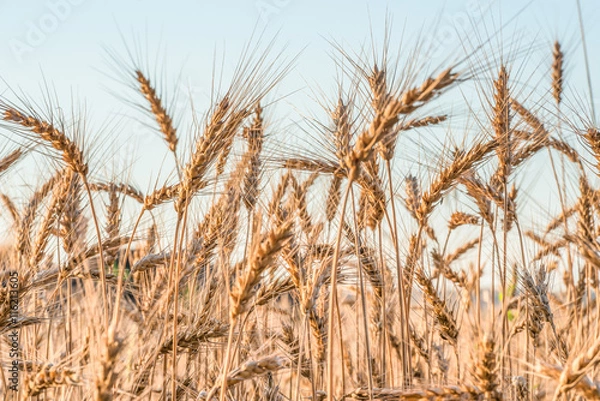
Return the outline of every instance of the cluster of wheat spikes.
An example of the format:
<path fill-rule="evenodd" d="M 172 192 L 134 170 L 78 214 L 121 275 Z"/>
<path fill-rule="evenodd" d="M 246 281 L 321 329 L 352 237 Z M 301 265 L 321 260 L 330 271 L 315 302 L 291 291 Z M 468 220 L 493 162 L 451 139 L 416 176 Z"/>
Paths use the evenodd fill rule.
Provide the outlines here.
<path fill-rule="evenodd" d="M 0 159 L 0 173 L 5 174 L 32 149 L 43 149 L 60 167 L 22 203 L 1 192 L 0 197 L 14 233 L 1 251 L 0 266 L 0 392 L 5 399 L 68 400 L 456 400 L 600 399 L 600 223 L 600 187 L 595 186 L 600 169 L 600 131 L 585 119 L 566 116 L 562 49 L 557 41 L 548 53 L 548 91 L 534 102 L 515 86 L 509 63 L 470 70 L 466 61 L 422 74 L 431 63 L 396 65 L 387 55 L 372 61 L 349 60 L 351 87 L 342 88 L 328 111 L 331 120 L 311 125 L 323 146 L 314 152 L 267 153 L 271 131 L 266 112 L 275 107 L 265 98 L 289 67 L 268 62 L 267 54 L 241 63 L 228 89 L 214 101 L 204 120 L 194 119 L 192 144 L 186 148 L 174 112 L 153 81 L 137 64 L 126 73 L 176 161 L 177 178 L 145 194 L 123 179 L 99 179 L 81 142 L 86 134 L 86 122 L 0 98 L 1 131 L 15 143 L 28 143 Z M 488 100 L 477 116 L 478 134 L 473 137 L 450 131 L 459 147 L 446 144 L 436 162 L 429 163 L 429 178 L 393 167 L 404 151 L 401 141 L 449 124 L 454 120 L 443 112 L 455 87 L 477 79 Z M 531 216 L 519 209 L 524 194 L 519 186 L 532 158 L 542 153 L 548 158 L 561 211 L 547 221 L 526 225 Z M 11 356 L 8 334 L 19 332 L 18 358 Z M 12 390 L 10 369 L 15 359 L 19 369 L 18 391 Z M 13 311 L 13 283 L 18 283 L 18 312 Z M 165 209 L 175 217 L 166 224 L 158 217 Z M 136 216 L 125 216 L 125 203 L 138 209 Z"/>

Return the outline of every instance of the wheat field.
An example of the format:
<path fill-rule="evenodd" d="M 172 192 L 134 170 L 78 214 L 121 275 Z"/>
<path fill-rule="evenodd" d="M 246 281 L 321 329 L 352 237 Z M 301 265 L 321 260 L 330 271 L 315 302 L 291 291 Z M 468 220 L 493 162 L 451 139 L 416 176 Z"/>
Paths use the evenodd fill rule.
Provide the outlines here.
<path fill-rule="evenodd" d="M 0 363 L 0 392 L 5 400 L 476 400 L 600 400 L 600 223 L 600 132 L 583 99 L 569 96 L 565 62 L 571 62 L 558 41 L 541 49 L 547 63 L 535 67 L 536 92 L 524 87 L 519 49 L 503 54 L 483 44 L 459 59 L 435 66 L 421 47 L 404 62 L 391 56 L 389 44 L 371 56 L 337 49 L 344 78 L 338 81 L 338 96 L 322 100 L 323 118 L 307 122 L 305 146 L 298 146 L 271 122 L 279 104 L 269 95 L 293 66 L 267 51 L 243 59 L 226 89 L 215 95 L 208 110 L 173 110 L 157 81 L 134 60 L 115 57 L 117 68 L 163 141 L 175 167 L 167 179 L 141 191 L 126 176 L 106 176 L 91 158 L 103 141 L 89 139 L 84 115 L 57 109 L 58 101 L 36 103 L 12 90 L 0 95 L 0 129 L 4 143 L 0 172 L 5 182 L 17 164 L 36 154 L 52 160 L 53 170 L 21 200 L 0 192 L 8 234 L 0 251 Z M 541 162 L 549 179 L 534 216 L 526 205 Z M 423 138 L 436 132 L 446 136 L 439 147 Z M 172 115 L 201 115 L 186 125 Z M 424 151 L 426 159 L 416 158 L 411 143 Z M 411 160 L 415 169 L 403 169 L 401 161 Z M 476 92 L 461 91 L 470 84 Z"/>

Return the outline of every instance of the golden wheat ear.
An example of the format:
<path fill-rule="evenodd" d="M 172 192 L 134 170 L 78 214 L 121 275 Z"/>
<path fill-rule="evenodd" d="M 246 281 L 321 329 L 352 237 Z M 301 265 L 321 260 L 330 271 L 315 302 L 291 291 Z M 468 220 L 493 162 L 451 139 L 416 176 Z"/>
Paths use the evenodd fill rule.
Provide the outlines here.
<path fill-rule="evenodd" d="M 564 69 L 563 65 L 564 59 L 564 54 L 558 41 L 555 41 L 553 47 L 553 60 L 551 69 L 552 87 L 552 94 L 555 101 L 558 106 L 562 100 L 563 91 Z"/>
<path fill-rule="evenodd" d="M 29 361 L 23 361 L 23 369 L 27 374 L 24 385 L 24 393 L 25 397 L 33 397 L 38 395 L 48 389 L 81 385 L 81 379 L 74 369 L 66 366 L 49 363 L 42 364 Z"/>
<path fill-rule="evenodd" d="M 170 151 L 176 154 L 177 146 L 178 143 L 177 132 L 172 119 L 158 94 L 148 78 L 144 74 L 141 70 L 136 70 L 135 73 L 139 86 L 140 91 L 149 103 L 151 111 L 155 118 L 161 132 L 168 145 Z"/>
<path fill-rule="evenodd" d="M 17 162 L 23 155 L 23 151 L 20 149 L 16 149 L 6 156 L 1 159 L 0 160 L 0 174 L 1 174 L 7 170 Z"/>
<path fill-rule="evenodd" d="M 0 107 L 3 113 L 3 120 L 16 126 L 24 128 L 35 134 L 53 148 L 60 153 L 64 162 L 74 171 L 83 175 L 87 175 L 88 171 L 88 166 L 84 159 L 83 152 L 77 144 L 66 135 L 64 131 L 58 128 L 51 123 L 43 120 L 38 117 L 26 114 L 9 105 L 2 103 Z"/>

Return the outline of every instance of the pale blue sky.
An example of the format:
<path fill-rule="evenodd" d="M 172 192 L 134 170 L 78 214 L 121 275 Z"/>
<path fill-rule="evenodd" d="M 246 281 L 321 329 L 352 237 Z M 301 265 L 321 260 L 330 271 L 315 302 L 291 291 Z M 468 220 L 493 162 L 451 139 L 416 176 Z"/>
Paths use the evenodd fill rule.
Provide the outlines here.
<path fill-rule="evenodd" d="M 454 33 L 455 29 L 478 30 L 483 38 L 498 30 L 499 26 L 515 16 L 512 22 L 495 41 L 507 43 L 518 42 L 523 50 L 534 40 L 543 51 L 536 56 L 525 51 L 526 57 L 536 60 L 548 60 L 553 39 L 561 40 L 567 53 L 568 82 L 587 101 L 575 0 L 533 0 L 527 3 L 515 0 L 422 0 L 418 1 L 292 0 L 182 1 L 104 0 L 58 0 L 30 1 L 0 0 L 0 77 L 14 89 L 21 89 L 38 100 L 44 77 L 68 107 L 72 93 L 87 103 L 93 127 L 114 119 L 115 112 L 140 117 L 132 107 L 119 102 L 109 91 L 123 91 L 123 85 L 111 79 L 105 47 L 124 56 L 124 40 L 130 43 L 137 39 L 147 46 L 149 59 L 159 58 L 153 66 L 165 67 L 168 87 L 180 76 L 179 90 L 189 91 L 200 104 L 209 97 L 214 56 L 225 65 L 225 80 L 253 31 L 263 31 L 266 38 L 276 37 L 276 50 L 286 47 L 284 54 L 291 58 L 302 50 L 294 68 L 278 90 L 278 94 L 293 94 L 301 110 L 296 113 L 285 101 L 272 112 L 285 125 L 302 119 L 301 112 L 314 94 L 307 88 L 321 86 L 326 92 L 335 88 L 335 66 L 331 58 L 332 47 L 328 40 L 338 41 L 351 52 L 370 42 L 370 29 L 374 31 L 376 38 L 382 38 L 386 14 L 393 19 L 392 36 L 397 39 L 403 35 L 412 43 L 421 31 L 427 35 L 438 30 L 431 42 L 439 44 L 440 52 L 435 54 L 439 63 L 461 47 Z M 138 154 L 133 178 L 144 190 L 152 185 L 163 163 L 170 164 L 160 135 L 119 122 L 111 140 L 115 151 Z M 581 0 L 597 100 L 600 91 L 600 3 L 596 0 Z M 477 4 L 485 9 L 485 25 L 475 10 Z M 0 90 L 7 94 L 5 85 L 0 82 Z M 528 36 L 519 43 L 520 34 Z"/>

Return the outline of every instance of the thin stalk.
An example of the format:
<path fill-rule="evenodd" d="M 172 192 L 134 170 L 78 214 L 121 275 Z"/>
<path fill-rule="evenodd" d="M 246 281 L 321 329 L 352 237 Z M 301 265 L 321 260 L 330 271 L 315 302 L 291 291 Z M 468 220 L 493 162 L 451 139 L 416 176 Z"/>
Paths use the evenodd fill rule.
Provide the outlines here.
<path fill-rule="evenodd" d="M 230 366 L 230 359 L 233 340 L 235 326 L 236 321 L 232 321 L 234 322 L 230 322 L 230 326 L 228 336 L 227 345 L 222 373 L 222 381 L 220 393 L 220 398 L 219 396 L 220 401 L 225 401 L 225 396 L 227 389 L 227 377 Z"/>
<path fill-rule="evenodd" d="M 360 292 L 361 304 L 363 319 L 363 328 L 365 336 L 365 344 L 367 356 L 368 380 L 369 400 L 373 400 L 373 377 L 372 358 L 367 317 L 366 301 L 365 296 L 363 274 L 358 241 L 359 237 L 359 233 L 356 218 L 354 220 L 353 218 L 355 235 L 354 234 L 355 251 L 358 258 L 358 268 Z M 353 216 L 357 216 L 355 202 L 352 202 L 352 210 Z M 352 198 L 354 200 L 354 194 L 351 188 Z"/>
<path fill-rule="evenodd" d="M 482 243 L 484 228 L 484 219 L 481 219 L 479 238 L 478 248 L 477 263 L 477 274 L 478 276 L 476 282 L 476 301 L 477 305 L 476 310 L 477 330 L 477 334 L 480 335 L 481 333 L 481 275 L 479 272 L 481 271 L 482 249 L 483 248 Z"/>
<path fill-rule="evenodd" d="M 502 305 L 502 343 L 506 344 L 506 348 L 509 359 L 508 361 L 509 365 L 509 374 L 512 375 L 512 362 L 510 358 L 510 344 L 507 344 L 506 340 L 508 333 L 508 316 L 507 309 L 508 305 L 507 280 L 507 265 L 508 251 L 507 247 L 508 237 L 508 223 L 507 219 L 508 209 L 508 177 L 503 174 L 503 197 L 504 207 L 503 211 L 504 215 L 503 224 L 503 238 L 502 261 L 502 292 L 503 296 Z M 504 373 L 505 357 L 504 353 L 502 353 L 502 374 Z M 508 138 L 509 143 L 507 145 L 509 152 L 511 151 L 510 142 L 510 138 Z"/>
<path fill-rule="evenodd" d="M 299 338 L 298 351 L 297 381 L 295 388 L 296 392 L 295 393 L 295 399 L 298 400 L 300 393 L 300 387 L 302 371 L 302 361 L 304 349 L 304 345 L 307 328 L 308 319 L 305 313 L 303 320 L 301 334 Z M 316 393 L 314 390 L 314 384 L 313 387 L 313 399 L 315 399 Z"/>
<path fill-rule="evenodd" d="M 174 267 L 174 292 L 173 299 L 174 303 L 173 336 L 173 352 L 172 369 L 173 373 L 172 388 L 172 393 L 174 397 L 177 389 L 177 361 L 178 323 L 179 292 L 179 288 L 182 253 L 183 242 L 186 229 L 186 223 L 189 206 L 189 202 L 186 202 L 183 213 L 181 232 L 179 243 L 175 242 L 176 252 L 174 248 L 174 254 L 177 253 L 177 261 Z"/>
<path fill-rule="evenodd" d="M 104 325 L 108 325 L 109 307 L 107 296 L 107 286 L 106 281 L 104 259 L 101 232 L 99 223 L 96 212 L 90 187 L 85 175 L 81 174 L 80 175 L 89 199 L 90 205 L 90 210 L 96 233 L 99 250 L 100 273 L 103 308 L 102 306 L 103 311 Z"/>
<path fill-rule="evenodd" d="M 117 282 L 116 303 L 115 307 L 113 311 L 112 324 L 114 328 L 118 327 L 119 319 L 119 312 L 121 301 L 121 296 L 123 288 L 123 281 L 124 271 L 127 259 L 129 255 L 134 236 L 140 223 L 144 213 L 145 209 L 142 209 L 137 218 L 135 222 L 133 227 L 131 236 L 127 244 L 125 254 L 125 261 L 119 264 L 119 269 Z"/>
<path fill-rule="evenodd" d="M 585 34 L 585 30 L 583 24 L 583 20 L 581 7 L 580 0 L 576 0 L 578 15 L 579 24 L 582 43 L 585 64 L 588 89 L 589 93 L 591 110 L 592 114 L 591 118 L 594 126 L 596 125 L 596 115 L 594 101 L 592 85 L 591 79 L 590 66 L 586 42 Z"/>
<path fill-rule="evenodd" d="M 327 385 L 327 401 L 334 401 L 333 392 L 333 353 L 334 349 L 332 340 L 334 331 L 333 325 L 334 319 L 334 309 L 337 305 L 337 265 L 339 261 L 339 257 L 344 218 L 348 200 L 352 186 L 352 180 L 348 180 L 347 186 L 343 196 L 340 217 L 340 222 L 336 238 L 332 263 L 331 281 L 331 285 L 329 297 L 328 326 L 327 359 L 328 376 Z"/>
<path fill-rule="evenodd" d="M 164 309 L 165 317 L 164 326 L 162 332 L 161 340 L 159 343 L 159 347 L 168 329 L 169 311 L 170 306 L 169 297 L 173 283 L 175 279 L 175 266 L 176 248 L 179 238 L 179 232 L 181 227 L 182 219 L 181 213 L 178 213 L 178 217 L 176 222 L 174 238 L 174 245 L 169 264 L 169 277 L 167 289 L 167 298 Z M 176 351 L 177 333 L 173 332 L 173 360 L 176 361 Z M 167 365 L 164 366 L 165 371 L 165 376 L 167 372 Z M 174 315 L 174 320 L 177 321 L 178 316 Z M 175 376 L 171 379 L 176 383 Z M 165 391 L 165 387 L 163 385 L 163 392 Z M 165 355 L 165 361 L 167 359 Z"/>
<path fill-rule="evenodd" d="M 316 380 L 314 372 L 315 368 L 313 361 L 312 344 L 311 339 L 309 335 L 307 335 L 307 343 L 309 366 L 312 381 L 310 379 L 311 384 L 311 388 L 313 400 L 317 400 L 316 393 Z M 305 333 L 309 333 L 309 327 L 308 315 L 308 311 L 305 311 L 305 316 L 307 317 L 305 320 L 305 324 L 307 328 Z"/>
<path fill-rule="evenodd" d="M 384 387 L 387 387 L 387 366 L 386 362 L 387 320 L 385 307 L 386 303 L 386 293 L 385 268 L 383 255 L 382 232 L 382 227 L 380 223 L 377 228 L 378 253 L 379 261 L 379 265 L 381 270 L 382 286 L 382 299 L 381 303 L 382 323 L 381 340 L 380 338 L 381 346 L 381 369 L 383 377 L 382 382 Z"/>
<path fill-rule="evenodd" d="M 392 215 L 391 230 L 394 243 L 398 286 L 401 327 L 402 359 L 403 383 L 403 387 L 411 385 L 412 362 L 409 357 L 410 353 L 409 337 L 408 333 L 409 313 L 408 306 L 410 302 L 410 295 L 406 299 L 404 292 L 404 273 L 401 265 L 397 229 L 397 219 L 392 180 L 392 173 L 390 161 L 386 160 L 385 165 L 388 178 L 388 186 Z"/>

